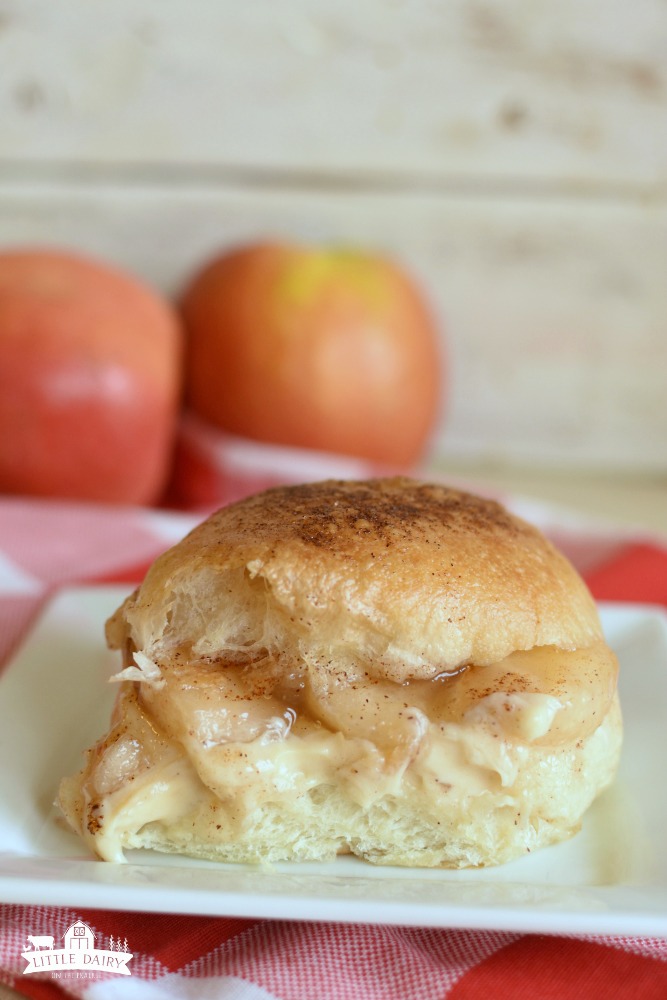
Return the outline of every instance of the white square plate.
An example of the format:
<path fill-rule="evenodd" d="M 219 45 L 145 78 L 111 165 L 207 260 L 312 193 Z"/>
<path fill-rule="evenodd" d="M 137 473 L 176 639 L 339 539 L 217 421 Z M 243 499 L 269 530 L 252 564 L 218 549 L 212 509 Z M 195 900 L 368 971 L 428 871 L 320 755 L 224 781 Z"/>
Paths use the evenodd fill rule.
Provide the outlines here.
<path fill-rule="evenodd" d="M 103 622 L 127 593 L 127 588 L 107 587 L 62 591 L 49 607 L 0 681 L 0 901 L 216 915 L 555 932 L 667 936 L 667 627 L 667 614 L 656 608 L 637 605 L 606 605 L 601 609 L 605 633 L 621 662 L 621 693 L 626 732 L 622 763 L 616 784 L 596 802 L 587 815 L 582 831 L 572 840 L 499 868 L 457 872 L 378 868 L 347 856 L 329 864 L 280 865 L 264 868 L 212 864 L 145 852 L 131 852 L 126 866 L 99 862 L 84 853 L 80 842 L 60 825 L 51 804 L 60 778 L 79 769 L 82 751 L 106 729 L 114 690 L 103 681 L 118 666 L 104 647 Z"/>

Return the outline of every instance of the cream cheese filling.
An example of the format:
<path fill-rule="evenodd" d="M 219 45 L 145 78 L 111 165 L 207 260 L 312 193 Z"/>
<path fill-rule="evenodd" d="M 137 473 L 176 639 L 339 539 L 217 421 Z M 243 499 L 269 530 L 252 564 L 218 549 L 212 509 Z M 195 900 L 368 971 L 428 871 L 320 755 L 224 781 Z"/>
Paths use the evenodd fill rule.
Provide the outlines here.
<path fill-rule="evenodd" d="M 595 730 L 605 717 L 617 683 L 614 657 L 602 643 L 579 652 L 544 649 L 515 654 L 494 666 L 464 669 L 432 680 L 401 684 L 347 676 L 336 683 L 318 666 L 286 671 L 267 659 L 250 668 L 214 662 L 191 664 L 185 654 L 158 665 L 141 654 L 133 654 L 117 678 L 122 682 L 109 735 L 90 751 L 82 774 L 63 783 L 60 798 L 64 813 L 97 854 L 106 860 L 123 861 L 123 850 L 147 824 L 192 826 L 202 839 L 231 838 L 263 803 L 298 799 L 320 786 L 334 785 L 363 810 L 384 797 L 407 794 L 431 810 L 468 796 L 507 791 L 509 804 L 521 755 L 512 751 L 523 744 L 557 748 L 572 739 L 574 728 L 582 738 Z"/>

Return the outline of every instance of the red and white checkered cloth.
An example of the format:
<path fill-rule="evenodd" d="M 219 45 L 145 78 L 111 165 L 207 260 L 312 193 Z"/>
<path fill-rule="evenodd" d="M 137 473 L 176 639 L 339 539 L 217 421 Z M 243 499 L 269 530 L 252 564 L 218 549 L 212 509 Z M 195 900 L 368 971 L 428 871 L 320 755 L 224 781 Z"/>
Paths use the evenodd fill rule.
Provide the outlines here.
<path fill-rule="evenodd" d="M 195 998 L 235 1000 L 316 1000 L 478 1000 L 514 998 L 525 1000 L 586 1000 L 597 995 L 622 1000 L 667 998 L 667 941 L 621 938 L 571 938 L 501 932 L 140 914 L 0 904 L 0 981 L 23 995 L 36 998 L 84 997 L 88 1000 Z M 11 499 L 0 499 L 0 665 L 6 663 L 52 593 L 64 585 L 138 580 L 156 555 L 183 535 L 203 515 Z M 545 507 L 505 498 L 513 508 L 543 528 L 581 569 L 597 598 L 667 604 L 667 546 L 653 539 L 596 528 Z M 358 477 L 376 472 L 365 464 L 221 440 L 201 444 L 199 457 L 191 450 L 184 460 L 190 485 L 179 496 L 191 503 L 227 502 L 275 483 L 335 476 Z M 60 936 L 78 919 L 85 921 L 105 948 L 121 928 L 133 951 L 132 975 L 81 979 L 22 974 L 26 964 L 21 956 L 28 934 Z"/>

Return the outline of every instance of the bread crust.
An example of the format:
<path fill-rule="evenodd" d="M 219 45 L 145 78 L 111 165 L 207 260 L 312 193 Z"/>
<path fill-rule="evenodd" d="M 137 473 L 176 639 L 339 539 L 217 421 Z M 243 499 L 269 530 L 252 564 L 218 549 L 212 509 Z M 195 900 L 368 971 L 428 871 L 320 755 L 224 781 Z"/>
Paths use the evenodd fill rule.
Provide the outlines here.
<path fill-rule="evenodd" d="M 140 648 L 160 656 L 171 645 L 184 641 L 214 654 L 214 646 L 262 643 L 261 634 L 225 635 L 224 625 L 216 629 L 215 614 L 209 614 L 207 593 L 216 592 L 222 601 L 242 576 L 263 590 L 265 599 L 280 618 L 275 644 L 311 658 L 360 656 L 374 675 L 399 682 L 415 678 L 428 678 L 468 663 L 493 664 L 513 652 L 550 644 L 567 650 L 589 645 L 602 636 L 596 607 L 585 585 L 568 561 L 532 526 L 507 512 L 498 503 L 447 487 L 398 477 L 361 482 L 333 481 L 275 488 L 220 510 L 154 563 L 140 589 L 132 596 L 108 630 L 111 643 L 119 647 L 127 636 Z M 201 610 L 200 628 L 192 617 L 197 608 Z"/>

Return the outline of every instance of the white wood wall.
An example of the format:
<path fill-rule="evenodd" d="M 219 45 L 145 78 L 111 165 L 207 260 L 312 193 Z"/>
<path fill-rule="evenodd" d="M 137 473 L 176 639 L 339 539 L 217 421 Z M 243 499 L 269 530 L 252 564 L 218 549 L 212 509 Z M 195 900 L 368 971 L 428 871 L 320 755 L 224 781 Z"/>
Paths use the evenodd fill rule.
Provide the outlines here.
<path fill-rule="evenodd" d="M 0 0 L 0 244 L 51 243 L 78 248 L 120 263 L 173 293 L 211 252 L 240 240 L 268 237 L 360 244 L 391 253 L 413 271 L 438 311 L 449 361 L 449 391 L 436 444 L 440 456 L 642 472 L 667 470 L 667 4 L 660 0 L 318 0 L 278 3 L 267 0 Z"/>

